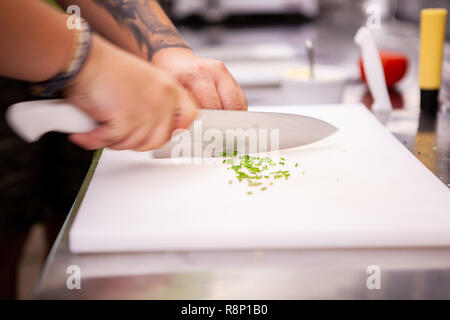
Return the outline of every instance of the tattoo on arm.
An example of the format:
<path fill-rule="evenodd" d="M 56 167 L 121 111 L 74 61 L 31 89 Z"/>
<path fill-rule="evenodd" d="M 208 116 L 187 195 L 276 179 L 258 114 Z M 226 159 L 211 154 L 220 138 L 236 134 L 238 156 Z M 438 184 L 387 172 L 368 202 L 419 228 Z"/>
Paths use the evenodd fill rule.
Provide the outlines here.
<path fill-rule="evenodd" d="M 136 40 L 141 50 L 145 48 L 148 59 L 151 60 L 153 55 L 159 50 L 172 47 L 189 48 L 174 26 L 164 13 L 156 0 L 94 0 L 95 3 L 103 8 L 116 20 L 118 24 L 128 29 Z"/>

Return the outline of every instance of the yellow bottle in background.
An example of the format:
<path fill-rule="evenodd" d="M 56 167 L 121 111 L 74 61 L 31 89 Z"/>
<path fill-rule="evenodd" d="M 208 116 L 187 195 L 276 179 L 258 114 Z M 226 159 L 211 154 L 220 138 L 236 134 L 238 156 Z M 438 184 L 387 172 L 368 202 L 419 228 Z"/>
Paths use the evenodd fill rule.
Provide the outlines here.
<path fill-rule="evenodd" d="M 438 106 L 437 100 L 439 89 L 441 85 L 443 52 L 445 36 L 447 9 L 422 9 L 421 14 L 420 41 L 420 57 L 419 80 L 421 91 L 421 106 L 422 110 L 436 111 Z"/>

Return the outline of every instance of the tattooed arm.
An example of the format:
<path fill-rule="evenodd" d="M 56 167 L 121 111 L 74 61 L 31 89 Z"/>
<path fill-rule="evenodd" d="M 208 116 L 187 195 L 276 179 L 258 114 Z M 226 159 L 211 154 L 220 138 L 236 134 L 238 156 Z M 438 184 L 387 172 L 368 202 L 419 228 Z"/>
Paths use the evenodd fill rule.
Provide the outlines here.
<path fill-rule="evenodd" d="M 165 48 L 189 48 L 176 29 L 155 0 L 57 0 L 64 7 L 74 4 L 80 6 L 82 15 L 89 21 L 91 25 L 99 34 L 112 41 L 119 46 L 151 61 L 155 52 Z"/>
<path fill-rule="evenodd" d="M 74 4 L 80 6 L 82 15 L 86 18 L 94 29 L 100 34 L 122 48 L 142 58 L 152 62 L 156 66 L 165 70 L 174 76 L 185 88 L 189 89 L 201 107 L 220 109 L 247 109 L 247 101 L 241 89 L 222 62 L 215 60 L 200 58 L 194 55 L 187 44 L 182 38 L 170 20 L 161 8 L 156 0 L 56 0 L 63 6 L 68 6 Z"/>
<path fill-rule="evenodd" d="M 98 128 L 90 132 L 70 135 L 69 140 L 87 149 L 93 149 L 107 147 L 118 150 L 131 149 L 142 151 L 158 148 L 169 139 L 173 129 L 188 127 L 195 118 L 198 106 L 187 91 L 167 73 L 108 42 L 98 35 L 93 35 L 89 53 L 80 71 L 71 80 L 64 90 L 64 97 L 99 123 Z M 42 1 L 18 0 L 0 1 L 0 76 L 33 82 L 44 81 L 66 71 L 76 52 L 78 35 L 76 30 L 69 30 L 66 26 L 67 17 L 54 9 Z"/>

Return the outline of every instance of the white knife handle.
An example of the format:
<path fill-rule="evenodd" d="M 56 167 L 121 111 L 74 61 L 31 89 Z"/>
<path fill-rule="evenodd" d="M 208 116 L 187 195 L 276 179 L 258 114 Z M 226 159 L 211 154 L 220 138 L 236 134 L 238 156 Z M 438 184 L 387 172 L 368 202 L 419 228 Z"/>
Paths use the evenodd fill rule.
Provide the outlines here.
<path fill-rule="evenodd" d="M 353 41 L 361 47 L 362 57 L 365 73 L 371 94 L 374 100 L 372 107 L 372 111 L 377 112 L 391 112 L 392 107 L 387 88 L 384 73 L 380 56 L 376 46 L 376 43 L 370 30 L 365 27 L 361 27 L 356 34 Z"/>
<path fill-rule="evenodd" d="M 10 127 L 22 138 L 28 142 L 33 142 L 39 140 L 41 136 L 48 132 L 55 131 L 65 133 L 83 133 L 91 131 L 98 127 L 98 123 L 73 105 L 64 100 L 38 100 L 15 104 L 9 107 L 6 113 L 6 120 Z"/>

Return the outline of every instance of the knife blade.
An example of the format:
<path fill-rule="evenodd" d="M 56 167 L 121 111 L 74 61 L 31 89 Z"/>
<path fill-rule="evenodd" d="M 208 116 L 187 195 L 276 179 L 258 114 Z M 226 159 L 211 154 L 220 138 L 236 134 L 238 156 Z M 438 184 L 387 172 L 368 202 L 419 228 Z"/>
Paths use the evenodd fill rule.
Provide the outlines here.
<path fill-rule="evenodd" d="M 265 150 L 258 150 L 261 152 L 278 150 L 296 147 L 312 143 L 322 139 L 336 132 L 337 128 L 327 122 L 311 117 L 300 115 L 282 113 L 233 111 L 229 110 L 215 110 L 201 109 L 197 118 L 188 130 L 192 137 L 193 145 L 203 139 L 203 133 L 199 136 L 196 132 L 200 123 L 202 133 L 213 130 L 226 134 L 230 130 L 240 130 L 245 134 L 252 130 L 256 132 L 259 140 L 262 134 L 269 135 L 277 131 L 279 142 L 268 146 Z M 41 100 L 18 103 L 9 107 L 6 114 L 6 120 L 12 129 L 27 142 L 33 142 L 39 140 L 45 133 L 53 131 L 65 133 L 79 133 L 88 132 L 98 127 L 98 123 L 73 105 L 61 99 Z M 160 154 L 166 153 L 175 145 L 176 141 L 170 141 L 160 149 Z M 249 151 L 248 141 L 246 141 L 245 152 Z"/>

